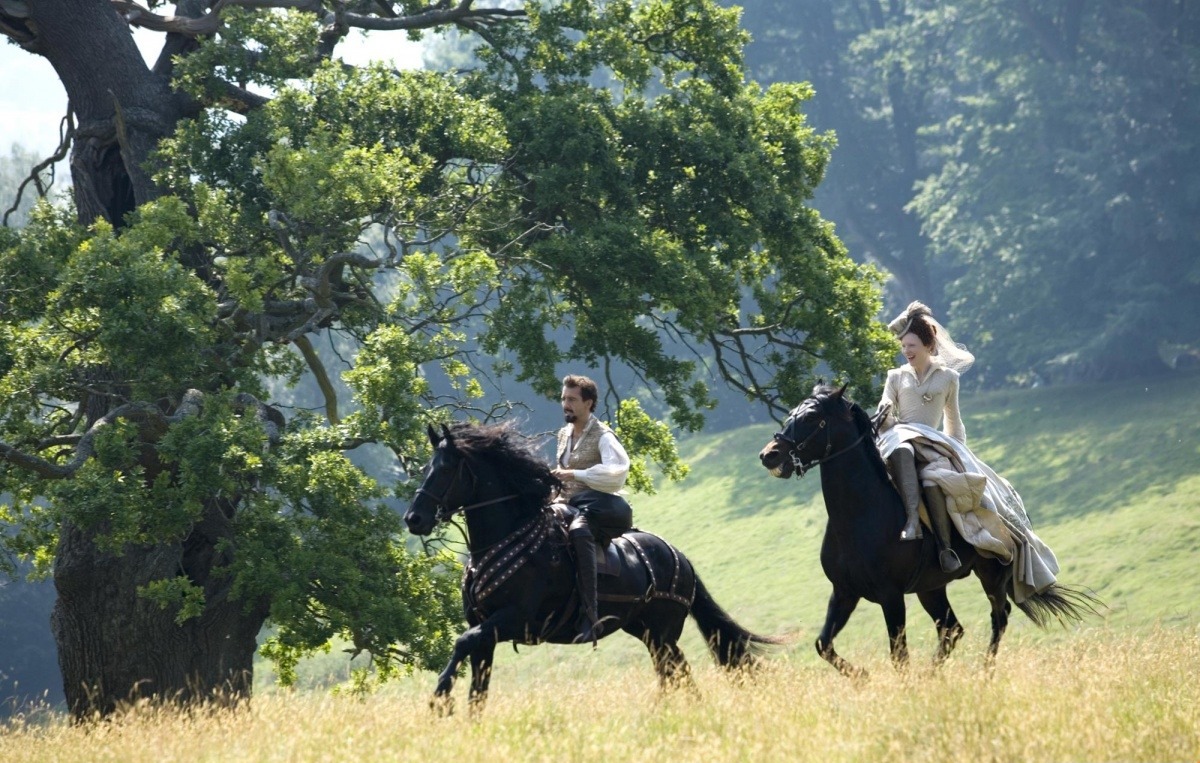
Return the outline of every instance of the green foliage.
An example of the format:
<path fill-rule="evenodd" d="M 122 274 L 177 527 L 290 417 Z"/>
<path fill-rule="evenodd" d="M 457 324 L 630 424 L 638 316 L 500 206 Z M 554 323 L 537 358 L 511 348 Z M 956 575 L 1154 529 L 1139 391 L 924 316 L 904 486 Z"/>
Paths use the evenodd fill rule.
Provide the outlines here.
<path fill-rule="evenodd" d="M 199 617 L 204 613 L 205 598 L 203 589 L 183 576 L 172 578 L 154 580 L 139 589 L 139 595 L 157 603 L 164 609 L 171 608 L 177 610 L 176 621 L 180 625 L 191 618 Z"/>
<path fill-rule="evenodd" d="M 630 471 L 626 483 L 633 491 L 653 495 L 655 491 L 650 470 L 651 461 L 657 465 L 663 475 L 675 482 L 686 477 L 691 468 L 679 458 L 675 440 L 666 424 L 652 419 L 644 412 L 636 399 L 626 399 L 621 401 L 615 433 L 631 456 Z"/>
<path fill-rule="evenodd" d="M 1198 87 L 1195 46 L 1200 14 L 1188 4 L 1050 1 L 1041 3 L 973 1 L 873 3 L 748 0 L 743 17 L 756 38 L 747 55 L 752 73 L 766 79 L 811 78 L 820 95 L 811 106 L 814 122 L 837 130 L 840 145 L 820 205 L 838 223 L 855 255 L 878 263 L 893 276 L 891 302 L 898 306 L 918 297 L 945 318 L 954 335 L 977 352 L 977 383 L 990 386 L 1054 379 L 1121 378 L 1160 374 L 1200 353 L 1200 281 L 1196 269 L 1197 140 L 1186 126 L 1197 122 Z"/>
<path fill-rule="evenodd" d="M 327 55 L 340 30 L 308 12 L 222 8 L 222 27 L 172 62 L 176 86 L 203 108 L 137 162 L 153 174 L 156 198 L 122 220 L 78 226 L 68 213 L 41 207 L 23 232 L 0 234 L 0 488 L 14 495 L 2 518 L 20 526 L 0 542 L 18 553 L 48 560 L 56 522 L 79 526 L 106 552 L 149 547 L 184 558 L 180 574 L 145 581 L 138 593 L 174 612 L 181 627 L 194 627 L 215 606 L 265 612 L 274 634 L 264 651 L 289 681 L 299 658 L 340 640 L 372 656 L 357 685 L 442 662 L 461 623 L 457 560 L 408 552 L 393 497 L 406 495 L 429 452 L 424 426 L 464 415 L 492 416 L 480 399 L 490 374 L 506 366 L 542 394 L 558 393 L 558 367 L 623 366 L 642 380 L 676 430 L 698 431 L 713 400 L 707 381 L 714 374 L 777 409 L 827 366 L 867 390 L 892 345 L 877 322 L 879 273 L 853 263 L 829 224 L 807 205 L 826 168 L 833 138 L 810 127 L 803 112 L 812 90 L 800 84 L 761 88 L 744 81 L 739 15 L 705 0 L 595 3 L 572 0 L 526 5 L 526 20 L 479 25 L 483 67 L 466 74 L 347 67 Z M 629 399 L 617 412 L 621 434 L 636 462 L 632 486 L 649 491 L 651 462 L 675 480 L 688 472 L 675 450 L 672 429 Z M 325 415 L 273 405 L 301 380 L 316 382 Z M 368 444 L 394 455 L 383 486 L 350 459 Z M 622 83 L 620 94 L 590 85 L 597 73 Z M 202 544 L 212 569 L 193 563 L 192 548 Z M 309 337 L 329 338 L 332 350 L 316 352 Z"/>
<path fill-rule="evenodd" d="M 1185 125 L 1197 119 L 1194 95 L 1200 88 L 1188 39 L 1200 25 L 1195 9 L 1177 14 L 1108 2 L 1029 22 L 1047 36 L 1039 42 L 1022 37 L 1025 25 L 982 4 L 970 8 L 972 31 L 964 40 L 980 74 L 971 84 L 977 92 L 962 100 L 959 117 L 943 125 L 948 159 L 940 173 L 930 176 L 912 206 L 926 220 L 936 252 L 962 265 L 966 275 L 953 283 L 955 325 L 977 340 L 986 373 L 995 381 L 1036 372 L 1045 377 L 1115 378 L 1164 370 L 1160 350 L 1164 344 L 1200 346 L 1200 284 L 1195 267 L 1196 180 L 1182 168 L 1195 166 L 1200 146 Z"/>

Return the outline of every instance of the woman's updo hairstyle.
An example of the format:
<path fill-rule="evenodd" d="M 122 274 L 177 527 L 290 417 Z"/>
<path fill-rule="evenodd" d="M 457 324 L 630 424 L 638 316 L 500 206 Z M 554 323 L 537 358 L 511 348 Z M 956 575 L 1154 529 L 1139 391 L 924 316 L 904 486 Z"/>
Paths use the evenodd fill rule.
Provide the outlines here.
<path fill-rule="evenodd" d="M 919 301 L 914 301 L 898 316 L 888 324 L 888 328 L 899 339 L 909 333 L 913 334 L 945 365 L 961 373 L 970 368 L 974 361 L 974 357 L 965 346 L 954 343 L 948 332 L 939 324 L 928 307 Z"/>
<path fill-rule="evenodd" d="M 929 308 L 919 301 L 914 301 L 895 319 L 889 324 L 889 328 L 898 339 L 909 333 L 916 335 L 923 345 L 932 349 L 936 342 L 937 329 L 931 320 L 932 314 Z"/>

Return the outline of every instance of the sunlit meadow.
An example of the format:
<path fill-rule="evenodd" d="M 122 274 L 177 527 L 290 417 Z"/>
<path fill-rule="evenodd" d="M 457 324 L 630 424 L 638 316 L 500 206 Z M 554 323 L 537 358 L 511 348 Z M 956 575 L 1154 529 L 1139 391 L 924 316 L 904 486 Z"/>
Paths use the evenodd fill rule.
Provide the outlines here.
<path fill-rule="evenodd" d="M 938 671 L 916 659 L 906 672 L 895 671 L 883 656 L 867 663 L 869 678 L 850 682 L 825 665 L 801 657 L 781 656 L 754 677 L 736 680 L 707 664 L 696 665 L 696 692 L 659 693 L 647 663 L 599 669 L 598 656 L 582 649 L 533 678 L 495 682 L 489 705 L 478 718 L 465 713 L 465 681 L 457 687 L 460 712 L 449 718 L 434 718 L 427 705 L 430 680 L 426 675 L 363 698 L 319 692 L 266 692 L 242 709 L 182 712 L 143 705 L 98 725 L 72 726 L 59 714 L 17 720 L 0 735 L 0 761 L 353 761 L 376 760 L 465 761 L 475 760 L 656 761 L 886 760 L 893 761 L 1147 761 L 1196 760 L 1200 755 L 1200 629 L 1162 628 L 1135 635 L 1098 628 L 1048 642 L 1014 640 L 989 672 L 978 654 L 958 653 Z"/>
<path fill-rule="evenodd" d="M 993 393 L 966 400 L 967 424 L 976 451 L 1006 474 L 1022 492 L 1036 529 L 1059 555 L 1062 582 L 1091 590 L 1105 602 L 1098 615 L 1068 630 L 1040 631 L 1015 610 L 994 670 L 985 669 L 983 656 L 990 630 L 988 603 L 974 579 L 952 584 L 948 594 L 967 631 L 950 661 L 935 673 L 929 663 L 937 641 L 933 626 L 914 601 L 909 608 L 910 669 L 900 674 L 888 663 L 884 624 L 878 606 L 863 602 L 836 643 L 840 654 L 871 672 L 866 682 L 845 680 L 814 654 L 811 644 L 821 624 L 829 588 L 817 562 L 825 516 L 816 478 L 786 481 L 769 478 L 753 457 L 774 429 L 762 424 L 681 443 L 694 474 L 681 485 L 662 485 L 659 496 L 634 498 L 636 523 L 672 541 L 691 558 L 718 602 L 746 627 L 761 633 L 788 633 L 796 643 L 774 655 L 752 680 L 734 680 L 713 667 L 692 625 L 681 642 L 695 670 L 696 693 L 660 694 L 644 647 L 627 636 L 606 639 L 594 653 L 586 647 L 499 648 L 490 702 L 479 719 L 467 716 L 465 680 L 456 687 L 459 712 L 449 719 L 434 718 L 427 705 L 434 677 L 420 673 L 364 698 L 331 693 L 328 686 L 345 680 L 350 663 L 339 649 L 308 663 L 299 691 L 275 689 L 266 664 L 258 667 L 255 699 L 242 709 L 183 713 L 144 705 L 98 725 L 72 726 L 60 710 L 31 711 L 0 730 L 0 761 L 650 761 L 1061 761 L 1200 761 L 1200 575 L 1194 574 L 1200 540 L 1200 406 L 1195 375 L 1149 386 L 1112 384 Z"/>

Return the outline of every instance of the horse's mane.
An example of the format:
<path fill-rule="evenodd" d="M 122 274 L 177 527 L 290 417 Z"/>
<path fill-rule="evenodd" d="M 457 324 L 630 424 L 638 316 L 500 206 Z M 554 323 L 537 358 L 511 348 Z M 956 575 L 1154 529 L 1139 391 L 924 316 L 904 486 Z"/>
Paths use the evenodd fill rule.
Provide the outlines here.
<path fill-rule="evenodd" d="M 873 425 L 869 416 L 858 404 L 843 394 L 839 399 L 848 410 L 843 410 L 848 414 L 859 435 L 867 431 L 870 442 L 874 445 Z M 840 388 L 831 385 L 819 384 L 813 388 L 812 396 L 823 406 L 829 406 Z M 890 482 L 890 477 L 882 457 L 877 447 L 868 447 L 868 458 L 880 478 L 885 482 Z"/>
<path fill-rule="evenodd" d="M 499 424 L 483 425 L 460 422 L 451 425 L 449 429 L 456 449 L 466 457 L 489 463 L 529 509 L 538 509 L 548 504 L 552 490 L 562 484 L 552 474 L 547 464 L 537 455 L 530 440 L 519 431 L 515 423 L 507 421 Z"/>

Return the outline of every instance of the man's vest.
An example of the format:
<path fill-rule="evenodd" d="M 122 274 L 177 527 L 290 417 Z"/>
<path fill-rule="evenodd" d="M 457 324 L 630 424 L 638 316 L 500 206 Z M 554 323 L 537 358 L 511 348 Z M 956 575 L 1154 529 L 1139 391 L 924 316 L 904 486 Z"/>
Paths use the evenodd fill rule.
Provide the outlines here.
<path fill-rule="evenodd" d="M 582 470 L 603 463 L 599 446 L 602 436 L 612 430 L 593 415 L 580 438 L 576 441 L 568 456 L 565 468 Z M 561 465 L 570 444 L 572 425 L 568 424 L 558 431 L 555 466 Z M 565 481 L 558 500 L 565 502 L 578 493 L 589 487 L 578 480 L 569 479 Z"/>

